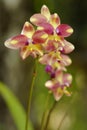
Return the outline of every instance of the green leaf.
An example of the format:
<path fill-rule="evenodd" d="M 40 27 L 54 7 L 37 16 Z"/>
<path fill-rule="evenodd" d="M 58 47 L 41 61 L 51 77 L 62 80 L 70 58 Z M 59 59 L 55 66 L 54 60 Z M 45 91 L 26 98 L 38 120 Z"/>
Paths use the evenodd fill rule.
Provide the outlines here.
<path fill-rule="evenodd" d="M 25 130 L 26 115 L 26 114 L 23 107 L 20 102 L 17 98 L 11 91 L 7 86 L 0 82 L 0 93 L 1 95 L 5 101 L 7 105 L 12 116 L 18 130 Z M 29 122 L 29 126 L 28 130 L 33 130 L 33 127 L 30 121 Z"/>

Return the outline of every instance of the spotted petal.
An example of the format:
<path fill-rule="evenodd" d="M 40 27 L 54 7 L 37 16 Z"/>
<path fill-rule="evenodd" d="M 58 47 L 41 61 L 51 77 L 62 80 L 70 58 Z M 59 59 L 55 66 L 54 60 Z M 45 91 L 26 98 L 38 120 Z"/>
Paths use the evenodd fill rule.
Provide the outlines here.
<path fill-rule="evenodd" d="M 24 46 L 25 46 L 28 41 L 28 38 L 26 36 L 22 35 L 18 35 L 16 36 L 11 38 L 6 41 L 5 42 L 5 46 L 11 49 L 18 49 Z"/>
<path fill-rule="evenodd" d="M 46 17 L 44 15 L 37 13 L 39 14 L 33 14 L 35 15 L 31 16 L 30 20 L 34 25 L 39 26 L 43 23 L 46 23 L 47 21 Z"/>
<path fill-rule="evenodd" d="M 45 16 L 49 21 L 50 18 L 50 12 L 47 6 L 45 5 L 43 5 L 41 9 L 41 14 Z"/>
<path fill-rule="evenodd" d="M 50 23 L 52 24 L 55 29 L 60 25 L 60 19 L 57 13 L 53 13 L 55 14 L 51 15 Z"/>
<path fill-rule="evenodd" d="M 56 29 L 57 34 L 63 37 L 67 37 L 70 36 L 73 32 L 73 30 L 69 25 L 65 24 L 60 24 Z"/>
<path fill-rule="evenodd" d="M 33 26 L 31 26 L 33 25 L 28 22 L 25 22 L 24 27 L 23 25 L 23 29 L 21 33 L 22 34 L 28 37 L 28 39 L 29 37 L 30 39 L 35 31 Z"/>

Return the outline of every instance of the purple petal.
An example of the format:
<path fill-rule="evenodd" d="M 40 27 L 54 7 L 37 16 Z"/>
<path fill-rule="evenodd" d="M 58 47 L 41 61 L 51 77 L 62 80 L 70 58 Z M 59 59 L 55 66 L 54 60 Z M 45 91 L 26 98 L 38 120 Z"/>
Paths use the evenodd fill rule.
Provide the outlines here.
<path fill-rule="evenodd" d="M 33 37 L 32 37 L 35 44 L 42 43 L 44 43 L 48 37 L 48 34 L 43 31 L 39 30 L 38 30 L 34 33 Z"/>
<path fill-rule="evenodd" d="M 49 73 L 50 72 L 52 72 L 52 66 L 48 65 L 46 65 L 45 70 L 45 71 Z"/>
<path fill-rule="evenodd" d="M 63 37 L 67 37 L 70 36 L 73 32 L 73 30 L 69 25 L 65 24 L 60 24 L 56 29 L 57 34 Z"/>
<path fill-rule="evenodd" d="M 48 34 L 52 35 L 54 30 L 53 26 L 52 25 L 48 23 L 43 23 L 43 22 L 39 25 L 44 28 L 42 29 Z"/>
<path fill-rule="evenodd" d="M 24 46 L 25 46 L 28 41 L 28 38 L 26 36 L 22 35 L 18 35 L 16 36 L 11 38 L 6 41 L 5 42 L 5 46 L 11 49 L 18 49 Z"/>

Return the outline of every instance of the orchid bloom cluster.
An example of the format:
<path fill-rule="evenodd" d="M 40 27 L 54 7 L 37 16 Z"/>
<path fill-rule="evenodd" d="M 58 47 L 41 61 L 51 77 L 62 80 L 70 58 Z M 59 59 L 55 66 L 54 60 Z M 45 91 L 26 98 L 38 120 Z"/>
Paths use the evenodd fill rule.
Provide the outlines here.
<path fill-rule="evenodd" d="M 31 23 L 27 21 L 24 25 L 22 30 L 21 34 L 16 36 L 9 39 L 5 42 L 5 46 L 12 49 L 19 49 L 22 59 L 24 59 L 29 56 L 31 55 L 34 58 L 38 58 L 38 60 L 41 64 L 45 65 L 45 69 L 46 73 L 48 73 L 50 77 L 50 81 L 49 79 L 45 84 L 45 85 L 53 94 L 56 101 L 57 101 L 65 94 L 69 96 L 71 95 L 69 91 L 67 89 L 70 85 L 72 81 L 72 77 L 70 74 L 66 73 L 66 67 L 70 65 L 71 63 L 71 59 L 66 55 L 69 53 L 73 51 L 74 50 L 74 46 L 69 42 L 65 40 L 65 36 L 66 37 L 70 36 L 73 32 L 73 30 L 69 25 L 60 23 L 60 19 L 57 13 L 51 14 L 47 6 L 45 5 L 43 5 L 41 9 L 41 13 L 34 14 L 30 19 Z M 36 26 L 35 28 L 33 27 Z"/>

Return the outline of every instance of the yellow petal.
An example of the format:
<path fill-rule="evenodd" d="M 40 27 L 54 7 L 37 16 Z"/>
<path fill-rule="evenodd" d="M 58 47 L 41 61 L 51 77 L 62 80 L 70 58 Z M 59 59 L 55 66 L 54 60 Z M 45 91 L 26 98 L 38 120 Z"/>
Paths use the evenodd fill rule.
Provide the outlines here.
<path fill-rule="evenodd" d="M 47 6 L 45 5 L 43 5 L 41 9 L 41 14 L 45 16 L 49 21 L 50 18 L 50 12 Z"/>
<path fill-rule="evenodd" d="M 68 28 L 70 29 L 67 29 L 68 34 L 69 33 L 73 33 L 73 29 L 72 28 Z"/>
<path fill-rule="evenodd" d="M 53 13 L 55 14 L 51 15 L 50 23 L 52 24 L 55 29 L 57 28 L 60 23 L 60 19 L 57 13 Z"/>
<path fill-rule="evenodd" d="M 33 37 L 32 36 L 35 31 L 33 25 L 28 22 L 25 22 L 24 27 L 23 25 L 23 29 L 21 33 L 22 34 L 23 34 L 29 38 Z"/>

